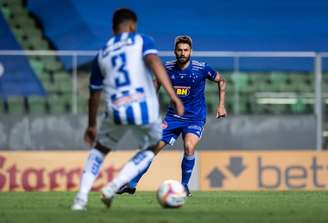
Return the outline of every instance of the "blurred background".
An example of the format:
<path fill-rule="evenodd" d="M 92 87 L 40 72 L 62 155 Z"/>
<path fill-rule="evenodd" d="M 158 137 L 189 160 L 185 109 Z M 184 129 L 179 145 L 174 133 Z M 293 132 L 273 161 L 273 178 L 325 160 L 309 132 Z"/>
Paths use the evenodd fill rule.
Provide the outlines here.
<path fill-rule="evenodd" d="M 206 62 L 222 73 L 228 84 L 228 90 L 226 96 L 226 105 L 229 115 L 225 120 L 219 121 L 214 119 L 218 96 L 216 85 L 208 80 L 206 88 L 208 119 L 203 139 L 197 149 L 204 150 L 323 150 L 328 148 L 328 100 L 328 1 L 322 0 L 284 0 L 253 0 L 249 1 L 237 0 L 226 1 L 218 0 L 163 1 L 154 3 L 150 0 L 91 1 L 65 0 L 0 0 L 0 150 L 83 150 L 88 149 L 83 143 L 82 137 L 87 121 L 88 80 L 90 71 L 90 62 L 111 35 L 111 19 L 114 10 L 121 7 L 127 7 L 136 11 L 139 20 L 138 31 L 154 38 L 163 61 L 174 59 L 172 51 L 174 36 L 182 34 L 190 35 L 193 39 L 193 53 L 194 59 Z M 122 139 L 121 145 L 122 149 L 132 149 L 136 147 L 130 134 L 126 140 Z M 167 95 L 160 91 L 160 97 L 162 112 L 166 110 L 169 100 Z M 176 147 L 182 149 L 180 141 Z"/>

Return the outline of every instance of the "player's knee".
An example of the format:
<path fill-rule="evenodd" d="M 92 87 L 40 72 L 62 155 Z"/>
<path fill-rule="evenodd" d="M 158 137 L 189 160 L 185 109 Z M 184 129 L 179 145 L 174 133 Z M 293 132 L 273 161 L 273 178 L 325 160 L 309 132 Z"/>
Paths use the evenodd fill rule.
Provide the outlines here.
<path fill-rule="evenodd" d="M 184 151 L 186 155 L 193 155 L 194 153 L 195 145 L 193 143 L 189 142 L 185 142 L 184 145 Z"/>
<path fill-rule="evenodd" d="M 95 146 L 95 150 L 96 149 L 105 155 L 107 155 L 111 150 L 112 149 L 103 145 L 97 141 Z"/>

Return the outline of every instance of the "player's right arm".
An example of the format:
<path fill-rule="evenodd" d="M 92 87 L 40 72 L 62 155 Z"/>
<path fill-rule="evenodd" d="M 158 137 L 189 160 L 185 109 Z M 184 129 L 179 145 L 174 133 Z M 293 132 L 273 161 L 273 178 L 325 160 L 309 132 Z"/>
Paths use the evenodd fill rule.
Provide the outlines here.
<path fill-rule="evenodd" d="M 88 104 L 88 125 L 84 135 L 84 142 L 90 146 L 93 146 L 94 143 L 96 138 L 97 126 L 97 113 L 100 102 L 103 85 L 103 77 L 99 68 L 98 60 L 98 56 L 96 56 L 92 64 L 92 70 L 90 78 L 90 86 L 89 84 L 90 94 Z"/>
<path fill-rule="evenodd" d="M 184 107 L 182 102 L 178 97 L 175 92 L 168 77 L 168 75 L 159 57 L 155 54 L 149 54 L 144 57 L 145 62 L 155 76 L 159 84 L 158 86 L 162 85 L 167 92 L 172 102 L 175 107 L 177 114 L 181 116 L 184 114 Z"/>

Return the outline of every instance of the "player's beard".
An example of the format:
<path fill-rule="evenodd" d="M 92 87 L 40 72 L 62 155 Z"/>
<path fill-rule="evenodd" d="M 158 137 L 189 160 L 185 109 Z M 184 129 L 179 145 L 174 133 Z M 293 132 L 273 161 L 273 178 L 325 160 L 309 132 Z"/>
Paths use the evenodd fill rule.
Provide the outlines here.
<path fill-rule="evenodd" d="M 176 57 L 178 63 L 183 66 L 189 62 L 190 59 L 190 55 L 189 57 L 181 56 L 180 57 Z"/>

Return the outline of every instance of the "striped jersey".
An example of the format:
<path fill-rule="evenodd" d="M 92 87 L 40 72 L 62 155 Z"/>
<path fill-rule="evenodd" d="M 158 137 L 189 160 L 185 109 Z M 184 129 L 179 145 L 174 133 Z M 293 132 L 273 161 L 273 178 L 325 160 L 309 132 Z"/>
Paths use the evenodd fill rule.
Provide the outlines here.
<path fill-rule="evenodd" d="M 189 66 L 182 70 L 179 67 L 176 63 L 176 61 L 170 61 L 166 62 L 165 66 L 172 84 L 177 94 L 182 101 L 184 105 L 185 109 L 185 113 L 182 117 L 177 115 L 171 104 L 169 107 L 167 113 L 168 116 L 173 116 L 179 118 L 193 120 L 197 120 L 206 121 L 206 106 L 205 95 L 204 95 L 206 79 L 214 81 L 216 77 L 217 72 L 206 63 L 194 60 L 190 60 Z"/>
<path fill-rule="evenodd" d="M 111 37 L 104 48 L 100 50 L 93 63 L 89 86 L 91 91 L 95 91 L 104 90 L 105 94 L 105 99 L 107 111 L 114 120 L 114 123 L 123 125 L 127 124 L 138 125 L 143 125 L 153 122 L 159 118 L 159 105 L 151 73 L 144 62 L 144 56 L 157 53 L 153 40 L 149 37 L 136 33 L 122 33 Z"/>

